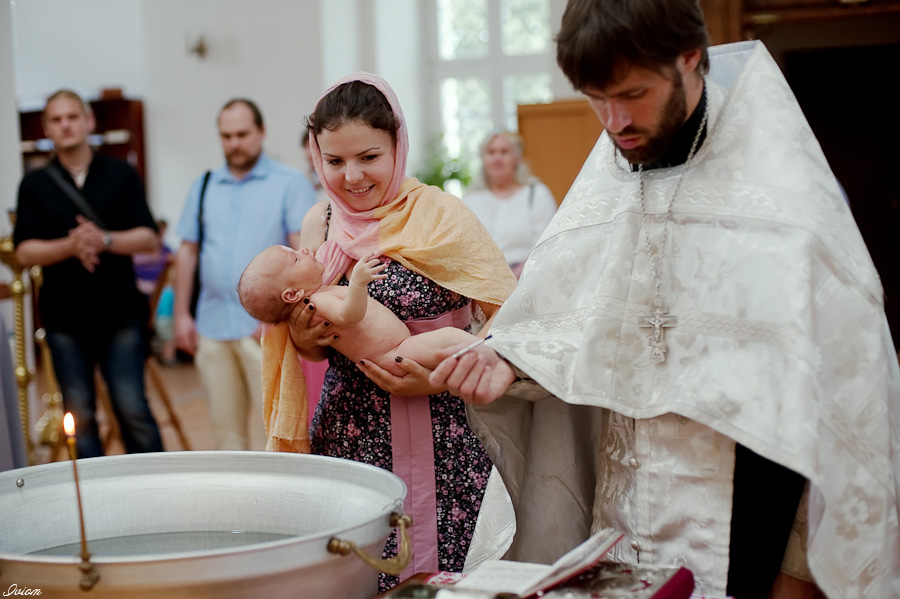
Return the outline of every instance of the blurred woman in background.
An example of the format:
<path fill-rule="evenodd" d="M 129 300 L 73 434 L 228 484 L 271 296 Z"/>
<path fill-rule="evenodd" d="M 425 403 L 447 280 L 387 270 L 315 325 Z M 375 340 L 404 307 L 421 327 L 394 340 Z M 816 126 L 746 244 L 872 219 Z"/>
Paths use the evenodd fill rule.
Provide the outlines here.
<path fill-rule="evenodd" d="M 481 147 L 482 168 L 481 181 L 475 184 L 463 199 L 479 218 L 503 252 L 506 259 L 516 276 L 520 275 L 523 264 L 543 231 L 555 213 L 557 204 L 549 188 L 531 174 L 523 158 L 523 146 L 520 136 L 504 131 L 495 131 L 488 135 Z"/>

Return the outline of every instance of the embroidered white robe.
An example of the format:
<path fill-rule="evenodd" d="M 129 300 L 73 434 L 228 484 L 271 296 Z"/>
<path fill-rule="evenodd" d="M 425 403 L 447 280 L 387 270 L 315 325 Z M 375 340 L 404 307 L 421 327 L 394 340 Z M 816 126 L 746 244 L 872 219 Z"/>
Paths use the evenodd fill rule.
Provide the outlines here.
<path fill-rule="evenodd" d="M 614 526 L 628 535 L 613 557 L 659 564 L 684 563 L 694 571 L 700 591 L 723 596 L 727 572 L 734 441 L 809 479 L 808 563 L 817 583 L 830 598 L 900 597 L 900 528 L 897 523 L 900 468 L 900 373 L 884 315 L 882 285 L 828 163 L 779 69 L 761 43 L 745 42 L 711 49 L 709 131 L 686 173 L 683 166 L 643 173 L 651 233 L 658 240 L 668 203 L 679 177 L 684 177 L 673 205 L 663 263 L 663 294 L 678 326 L 666 329 L 667 359 L 660 365 L 649 360 L 649 329 L 639 327 L 655 289 L 643 234 L 638 179 L 603 134 L 525 267 L 520 283 L 497 317 L 489 344 L 543 387 L 524 398 L 512 392 L 491 405 L 470 410 L 470 420 L 502 473 L 516 509 L 518 533 L 509 557 L 530 561 L 551 561 L 602 526 Z"/>

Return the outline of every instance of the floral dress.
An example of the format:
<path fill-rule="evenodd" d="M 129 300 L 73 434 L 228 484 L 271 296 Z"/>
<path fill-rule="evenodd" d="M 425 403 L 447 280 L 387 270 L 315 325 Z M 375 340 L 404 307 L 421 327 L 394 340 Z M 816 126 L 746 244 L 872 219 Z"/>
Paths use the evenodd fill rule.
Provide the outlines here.
<path fill-rule="evenodd" d="M 438 566 L 444 571 L 462 572 L 492 464 L 483 447 L 469 427 L 463 401 L 446 392 L 429 397 L 434 445 L 436 502 L 438 534 Z M 332 350 L 328 356 L 330 366 L 326 373 L 319 403 L 311 423 L 312 453 L 349 459 L 392 470 L 391 400 L 389 394 L 370 380 L 346 357 Z M 387 257 L 381 257 L 387 278 L 371 282 L 368 287 L 369 294 L 389 308 L 402 320 L 432 317 L 466 305 L 470 300 L 437 284 Z M 380 589 L 384 591 L 397 583 L 397 577 L 380 576 Z M 385 557 L 396 554 L 395 532 L 385 548 Z M 344 277 L 339 284 L 348 284 Z"/>

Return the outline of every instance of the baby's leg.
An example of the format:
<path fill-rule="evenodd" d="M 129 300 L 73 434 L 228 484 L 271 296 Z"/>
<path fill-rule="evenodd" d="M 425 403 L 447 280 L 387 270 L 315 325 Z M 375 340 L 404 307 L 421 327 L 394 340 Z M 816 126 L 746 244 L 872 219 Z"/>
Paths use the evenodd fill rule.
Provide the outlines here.
<path fill-rule="evenodd" d="M 478 340 L 479 338 L 460 329 L 448 327 L 438 329 L 414 335 L 406 339 L 397 346 L 396 355 L 413 360 L 425 368 L 434 369 L 440 362 L 436 355 L 438 351 L 454 345 L 469 344 Z"/>

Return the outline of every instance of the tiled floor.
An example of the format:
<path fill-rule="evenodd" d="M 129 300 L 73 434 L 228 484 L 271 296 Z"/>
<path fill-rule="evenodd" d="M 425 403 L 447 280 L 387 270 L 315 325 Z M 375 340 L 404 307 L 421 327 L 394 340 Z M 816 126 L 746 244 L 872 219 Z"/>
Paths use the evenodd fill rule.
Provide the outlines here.
<path fill-rule="evenodd" d="M 215 449 L 213 441 L 206 397 L 198 379 L 196 370 L 192 364 L 183 364 L 174 366 L 157 366 L 165 390 L 169 393 L 172 405 L 181 424 L 182 430 L 193 450 L 204 450 Z M 147 392 L 151 407 L 160 427 L 164 445 L 167 451 L 180 450 L 184 449 L 160 396 L 160 392 L 153 383 L 152 378 L 148 377 Z M 251 430 L 251 449 L 263 450 L 266 442 L 264 430 Z"/>

